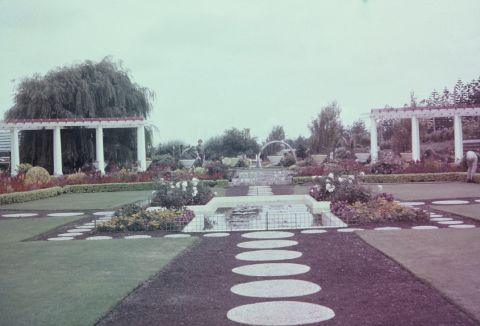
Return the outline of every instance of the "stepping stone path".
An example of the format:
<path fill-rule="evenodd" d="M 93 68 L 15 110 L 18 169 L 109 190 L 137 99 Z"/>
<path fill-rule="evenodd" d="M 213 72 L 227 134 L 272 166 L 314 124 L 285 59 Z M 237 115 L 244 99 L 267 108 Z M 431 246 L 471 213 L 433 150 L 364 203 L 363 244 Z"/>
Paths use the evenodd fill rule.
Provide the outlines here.
<path fill-rule="evenodd" d="M 272 196 L 273 194 L 273 192 L 270 186 L 249 186 L 248 193 L 247 195 L 250 196 Z"/>
<path fill-rule="evenodd" d="M 437 222 L 437 223 L 445 225 L 461 224 L 463 224 L 463 222 L 461 221 L 457 221 L 454 220 L 450 221 L 441 221 Z"/>
<path fill-rule="evenodd" d="M 431 218 L 431 221 L 437 221 L 435 222 L 446 221 L 450 221 L 454 219 L 450 218 L 447 218 L 440 217 L 436 218 Z"/>
<path fill-rule="evenodd" d="M 465 204 L 469 204 L 469 201 L 461 200 L 441 200 L 439 201 L 433 201 L 432 204 L 441 205 L 454 205 Z"/>
<path fill-rule="evenodd" d="M 80 216 L 85 214 L 82 212 L 64 212 L 62 213 L 51 213 L 46 216 L 56 217 L 60 217 L 75 216 Z"/>
<path fill-rule="evenodd" d="M 427 225 L 423 226 L 416 226 L 412 227 L 412 229 L 419 230 L 428 230 L 439 229 L 437 228 L 439 227 L 430 225 Z"/>
<path fill-rule="evenodd" d="M 337 232 L 347 233 L 352 232 L 358 231 L 362 231 L 365 229 L 359 228 L 340 228 L 342 229 L 337 229 Z"/>
<path fill-rule="evenodd" d="M 163 237 L 170 238 L 184 238 L 192 236 L 189 234 L 168 234 L 170 235 L 166 235 Z"/>
<path fill-rule="evenodd" d="M 458 225 L 450 225 L 447 227 L 452 228 L 461 229 L 472 228 L 476 228 L 476 226 L 475 225 L 467 224 L 462 224 Z"/>
<path fill-rule="evenodd" d="M 255 241 L 242 242 L 236 245 L 239 246 L 237 247 L 248 249 L 264 249 L 283 248 L 298 245 L 298 241 L 288 240 L 257 240 Z"/>
<path fill-rule="evenodd" d="M 149 235 L 132 235 L 130 236 L 125 236 L 125 239 L 144 239 L 151 238 L 151 236 Z"/>
<path fill-rule="evenodd" d="M 425 205 L 425 202 L 399 202 L 402 204 L 408 206 L 418 206 Z"/>
<path fill-rule="evenodd" d="M 302 230 L 301 233 L 306 234 L 318 234 L 327 233 L 327 231 L 326 230 L 312 229 L 310 230 Z"/>
<path fill-rule="evenodd" d="M 57 237 L 73 237 L 82 235 L 84 234 L 79 232 L 79 233 L 70 232 L 72 233 L 62 233 L 57 235 Z"/>
<path fill-rule="evenodd" d="M 36 213 L 14 213 L 12 214 L 4 214 L 1 216 L 5 217 L 9 217 L 13 218 L 18 217 L 29 217 L 38 216 L 38 214 Z"/>
<path fill-rule="evenodd" d="M 255 277 L 290 277 L 286 279 L 266 279 L 238 284 L 231 287 L 231 292 L 237 295 L 252 298 L 253 302 L 232 308 L 227 313 L 227 319 L 243 324 L 256 325 L 299 325 L 317 323 L 333 318 L 335 314 L 333 310 L 321 305 L 300 301 L 274 300 L 279 298 L 298 297 L 301 301 L 301 297 L 315 294 L 321 290 L 320 286 L 312 282 L 291 278 L 292 276 L 304 274 L 310 271 L 310 267 L 300 263 L 288 263 L 282 262 L 268 263 L 268 261 L 275 260 L 282 261 L 292 259 L 300 259 L 303 254 L 299 251 L 277 249 L 273 248 L 282 248 L 298 245 L 297 241 L 284 239 L 295 235 L 290 232 L 266 231 L 262 232 L 253 232 L 242 234 L 243 238 L 258 239 L 269 239 L 267 240 L 256 240 L 237 243 L 237 247 L 247 249 L 261 249 L 272 248 L 272 250 L 261 250 L 245 251 L 237 254 L 235 258 L 240 261 L 244 260 L 267 261 L 267 263 L 262 263 L 243 265 L 233 268 L 232 272 L 241 275 Z M 275 301 L 259 302 L 254 298 L 267 298 Z M 323 230 L 303 230 L 307 231 L 325 231 Z"/>
<path fill-rule="evenodd" d="M 202 235 L 205 237 L 210 237 L 214 238 L 219 237 L 226 237 L 230 235 L 229 233 L 209 233 Z"/>
<path fill-rule="evenodd" d="M 430 217 L 435 218 L 439 218 L 443 217 L 443 215 L 434 213 L 432 213 L 431 212 Z"/>
<path fill-rule="evenodd" d="M 113 238 L 110 236 L 90 236 L 92 237 L 87 237 L 86 240 L 108 240 Z"/>
<path fill-rule="evenodd" d="M 378 228 L 374 228 L 374 230 L 383 231 L 401 230 L 401 228 L 399 227 L 376 227 Z"/>

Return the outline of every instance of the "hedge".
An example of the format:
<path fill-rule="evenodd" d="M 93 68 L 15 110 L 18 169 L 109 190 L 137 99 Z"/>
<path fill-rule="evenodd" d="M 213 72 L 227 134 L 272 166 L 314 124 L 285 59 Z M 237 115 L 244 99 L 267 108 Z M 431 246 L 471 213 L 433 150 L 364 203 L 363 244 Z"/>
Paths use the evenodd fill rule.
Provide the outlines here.
<path fill-rule="evenodd" d="M 50 188 L 35 190 L 23 192 L 19 192 L 3 194 L 0 195 L 0 205 L 5 205 L 9 204 L 25 202 L 52 197 L 60 195 L 63 193 L 63 189 L 60 187 L 53 187 Z"/>
<path fill-rule="evenodd" d="M 83 193 L 106 192 L 131 191 L 154 190 L 154 182 L 136 182 L 134 183 L 116 183 L 94 184 L 88 184 L 68 185 L 63 188 L 64 193 Z"/>
<path fill-rule="evenodd" d="M 134 183 L 116 183 L 94 184 L 87 184 L 67 185 L 63 187 L 55 187 L 31 191 L 10 193 L 0 195 L 0 205 L 5 205 L 7 204 L 24 202 L 56 196 L 66 193 L 86 193 L 105 192 L 128 191 L 132 191 L 155 190 L 155 182 L 136 182 Z M 227 187 L 230 181 L 222 179 L 220 180 L 205 180 L 201 181 L 212 187 L 216 186 L 223 187 Z"/>
<path fill-rule="evenodd" d="M 448 173 L 427 173 L 405 174 L 368 174 L 362 177 L 363 182 L 368 183 L 397 183 L 420 182 L 451 182 L 458 181 L 462 182 L 466 181 L 466 173 L 460 172 L 450 172 Z M 307 183 L 312 182 L 312 177 L 308 176 L 302 176 L 300 177 L 294 177 L 293 180 L 294 184 L 303 184 Z M 480 184 L 480 175 L 477 174 L 475 177 L 475 181 Z"/>

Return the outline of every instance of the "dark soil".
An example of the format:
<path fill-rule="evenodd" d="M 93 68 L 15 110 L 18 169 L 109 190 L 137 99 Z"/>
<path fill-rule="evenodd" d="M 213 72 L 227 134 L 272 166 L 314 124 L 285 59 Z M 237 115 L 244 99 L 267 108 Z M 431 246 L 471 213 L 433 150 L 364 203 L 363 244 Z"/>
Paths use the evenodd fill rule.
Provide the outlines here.
<path fill-rule="evenodd" d="M 311 266 L 311 272 L 290 278 L 308 280 L 316 283 L 322 287 L 321 291 L 312 295 L 287 299 L 321 304 L 335 310 L 336 317 L 320 325 L 475 325 L 479 324 L 447 300 L 436 290 L 416 279 L 412 274 L 353 234 L 342 234 L 335 232 L 318 235 L 307 235 L 296 232 L 294 239 L 298 241 L 300 245 L 290 248 L 303 252 L 303 257 L 290 261 Z M 203 238 L 199 244 L 175 259 L 169 266 L 118 304 L 99 324 L 108 325 L 239 325 L 226 319 L 227 312 L 234 307 L 245 304 L 272 300 L 243 297 L 230 292 L 230 288 L 236 284 L 266 278 L 242 276 L 232 273 L 232 268 L 247 264 L 235 259 L 235 255 L 246 250 L 236 247 L 237 243 L 249 240 L 241 237 L 239 233 L 234 233 L 228 238 Z"/>

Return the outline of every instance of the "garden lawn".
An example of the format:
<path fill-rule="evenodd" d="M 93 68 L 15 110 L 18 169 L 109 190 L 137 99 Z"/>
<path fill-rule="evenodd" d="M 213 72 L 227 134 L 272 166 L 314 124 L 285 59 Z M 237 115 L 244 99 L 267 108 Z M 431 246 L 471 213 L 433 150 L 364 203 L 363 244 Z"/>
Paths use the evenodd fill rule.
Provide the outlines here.
<path fill-rule="evenodd" d="M 72 210 L 95 209 L 112 209 L 119 206 L 137 201 L 149 199 L 153 192 L 149 190 L 147 191 L 135 191 L 113 192 L 83 193 L 72 193 L 54 197 L 33 201 L 23 203 L 4 205 L 0 207 L 6 210 Z"/>
<path fill-rule="evenodd" d="M 20 241 L 76 219 L 71 217 L 53 218 L 0 220 L 0 308 L 1 324 L 8 325 L 92 325 L 141 283 L 156 274 L 173 258 L 195 242 L 195 238 L 179 239 L 156 238 L 131 240 L 77 241 L 56 242 L 42 241 Z"/>

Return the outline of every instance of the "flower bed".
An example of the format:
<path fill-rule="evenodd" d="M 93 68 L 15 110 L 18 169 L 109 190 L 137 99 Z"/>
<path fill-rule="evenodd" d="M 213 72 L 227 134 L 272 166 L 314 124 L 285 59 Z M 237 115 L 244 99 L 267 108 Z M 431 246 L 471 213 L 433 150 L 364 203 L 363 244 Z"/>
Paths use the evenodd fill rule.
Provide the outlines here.
<path fill-rule="evenodd" d="M 176 182 L 172 181 L 160 180 L 155 187 L 157 190 L 151 203 L 152 206 L 157 206 L 169 208 L 180 208 L 187 205 L 204 205 L 209 202 L 213 195 L 211 188 L 194 177 L 192 180 L 185 180 Z"/>
<path fill-rule="evenodd" d="M 130 205 L 117 211 L 112 219 L 97 226 L 97 231 L 110 232 L 139 231 L 168 230 L 173 231 L 179 231 L 193 219 L 194 214 L 191 210 L 183 209 L 166 209 L 151 211 L 149 211 L 136 205 Z"/>

